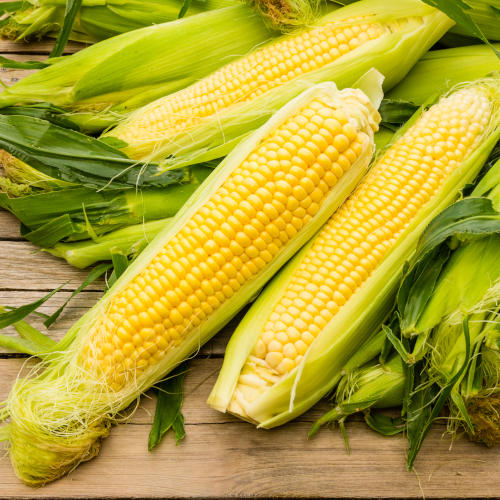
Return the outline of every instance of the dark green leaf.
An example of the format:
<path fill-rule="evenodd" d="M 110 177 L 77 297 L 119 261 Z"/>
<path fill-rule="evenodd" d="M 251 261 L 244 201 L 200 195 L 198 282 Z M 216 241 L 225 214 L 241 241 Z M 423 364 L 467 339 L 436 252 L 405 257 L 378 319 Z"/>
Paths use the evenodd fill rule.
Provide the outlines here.
<path fill-rule="evenodd" d="M 63 239 L 75 233 L 75 226 L 69 214 L 65 214 L 55 218 L 44 224 L 35 230 L 31 231 L 23 229 L 21 233 L 22 236 L 36 245 L 42 248 L 50 248 Z"/>
<path fill-rule="evenodd" d="M 382 119 L 382 124 L 386 126 L 397 125 L 401 125 L 408 121 L 418 108 L 421 107 L 407 101 L 388 99 L 383 99 L 379 109 Z"/>
<path fill-rule="evenodd" d="M 188 368 L 188 362 L 185 361 L 169 374 L 168 378 L 156 385 L 158 392 L 156 410 L 153 425 L 149 436 L 148 445 L 149 452 L 158 445 L 165 434 L 172 429 L 177 441 L 184 437 L 183 419 L 181 412 L 183 397 L 183 381 Z"/>
<path fill-rule="evenodd" d="M 35 117 L 11 115 L 0 115 L 0 147 L 26 163 L 53 178 L 93 188 L 120 189 L 141 186 L 163 186 L 183 181 L 187 172 L 183 169 L 160 172 L 156 164 L 141 164 L 129 158 L 121 151 L 98 140 L 75 131 L 66 129 Z"/>
<path fill-rule="evenodd" d="M 114 252 L 111 254 L 112 264 L 114 269 L 109 278 L 107 284 L 108 288 L 111 288 L 119 277 L 121 276 L 128 266 L 130 264 L 126 255 L 120 252 Z"/>
<path fill-rule="evenodd" d="M 41 61 L 18 61 L 7 58 L 3 56 L 0 56 L 0 67 L 11 69 L 26 69 L 30 70 L 47 68 L 46 67 L 50 65 Z"/>
<path fill-rule="evenodd" d="M 500 52 L 492 45 L 472 18 L 468 12 L 473 8 L 462 0 L 422 0 L 426 3 L 442 11 L 460 26 L 479 39 L 490 46 L 497 56 L 500 58 Z"/>
<path fill-rule="evenodd" d="M 183 18 L 191 5 L 192 0 L 184 0 L 184 2 L 178 15 L 178 18 Z"/>
<path fill-rule="evenodd" d="M 410 361 L 409 354 L 405 348 L 401 340 L 393 333 L 392 329 L 387 326 L 388 325 L 383 325 L 382 328 L 387 338 L 403 360 L 407 363 Z"/>
<path fill-rule="evenodd" d="M 469 363 L 471 351 L 468 317 L 463 319 L 463 330 L 465 342 L 465 359 L 463 365 L 446 385 L 441 388 L 435 398 L 431 392 L 433 388 L 427 388 L 422 390 L 424 400 L 424 404 L 419 411 L 414 404 L 413 409 L 415 413 L 408 413 L 408 436 L 410 445 L 407 457 L 407 466 L 410 471 L 425 438 L 430 429 L 433 422 L 438 416 L 440 411 L 448 400 L 455 385 L 461 378 Z M 419 415 L 416 419 L 417 423 L 410 434 L 410 423 L 413 417 Z"/>
<path fill-rule="evenodd" d="M 464 400 L 460 393 L 456 390 L 452 390 L 451 395 L 451 399 L 461 415 L 470 431 L 473 433 L 474 432 L 474 428 L 469 416 Z"/>
<path fill-rule="evenodd" d="M 406 270 L 397 297 L 398 310 L 401 316 L 401 324 L 404 332 L 411 332 L 412 327 L 421 315 L 438 279 L 444 264 L 449 255 L 449 248 L 444 243 L 454 237 L 462 242 L 479 237 L 483 237 L 500 232 L 500 213 L 495 211 L 490 200 L 486 198 L 474 198 L 470 197 L 457 202 L 446 209 L 433 219 L 420 238 L 415 254 L 416 258 Z"/>
<path fill-rule="evenodd" d="M 381 434 L 386 436 L 390 436 L 395 435 L 404 431 L 405 429 L 405 422 L 401 417 L 393 418 L 389 416 L 383 414 L 379 412 L 371 413 L 373 412 L 367 412 L 364 417 L 365 421 L 370 428 Z"/>
<path fill-rule="evenodd" d="M 73 122 L 65 117 L 66 112 L 64 109 L 56 107 L 49 103 L 39 103 L 39 104 L 20 106 L 10 106 L 0 109 L 0 114 L 9 115 L 19 115 L 35 117 L 48 121 L 56 125 L 74 130 L 78 130 L 78 126 Z"/>
<path fill-rule="evenodd" d="M 100 141 L 114 148 L 120 149 L 125 147 L 129 144 L 118 138 L 110 136 L 106 136 L 104 137 L 100 137 L 99 140 Z"/>
<path fill-rule="evenodd" d="M 66 7 L 63 25 L 60 31 L 53 48 L 50 54 L 50 57 L 57 57 L 62 55 L 65 47 L 69 38 L 75 20 L 82 3 L 82 0 L 66 0 Z"/>
<path fill-rule="evenodd" d="M 77 288 L 63 304 L 60 308 L 59 308 L 48 318 L 44 321 L 44 325 L 48 328 L 56 321 L 62 312 L 69 302 L 71 300 L 79 293 L 88 286 L 101 276 L 112 267 L 112 263 L 102 263 L 93 268 L 87 276 L 83 283 Z"/>
<path fill-rule="evenodd" d="M 5 328 L 23 319 L 34 311 L 43 304 L 62 288 L 66 283 L 64 283 L 54 290 L 40 299 L 31 303 L 18 307 L 12 309 L 6 312 L 0 313 L 0 329 Z"/>
<path fill-rule="evenodd" d="M 11 13 L 12 13 L 22 8 L 24 3 L 23 0 L 18 1 L 0 2 L 0 14 Z"/>

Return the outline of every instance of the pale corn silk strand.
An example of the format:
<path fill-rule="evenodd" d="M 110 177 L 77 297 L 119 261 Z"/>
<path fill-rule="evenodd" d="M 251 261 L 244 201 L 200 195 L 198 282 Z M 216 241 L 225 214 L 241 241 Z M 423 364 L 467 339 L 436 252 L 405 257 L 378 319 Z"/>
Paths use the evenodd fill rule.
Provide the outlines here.
<path fill-rule="evenodd" d="M 343 306 L 362 286 L 388 253 L 420 209 L 427 203 L 458 165 L 472 153 L 490 128 L 494 111 L 487 86 L 477 85 L 461 89 L 442 99 L 423 114 L 417 122 L 391 147 L 379 159 L 364 180 L 351 196 L 322 229 L 275 304 L 251 353 L 242 370 L 228 410 L 243 417 L 247 416 L 245 409 L 263 393 L 298 367 L 297 380 L 305 356 L 313 342 Z"/>
<path fill-rule="evenodd" d="M 289 241 L 310 222 L 334 187 L 355 162 L 368 162 L 379 117 L 364 94 L 358 90 L 347 89 L 339 92 L 336 98 L 318 96 L 309 101 L 269 133 L 227 177 L 208 200 L 201 204 L 184 226 L 166 242 L 157 255 L 127 285 L 101 305 L 96 315 L 86 318 L 70 348 L 37 377 L 19 379 L 8 399 L 10 455 L 18 476 L 27 484 L 38 485 L 58 478 L 98 453 L 100 440 L 106 436 L 112 423 L 127 416 L 125 409 L 145 390 L 164 375 L 167 357 L 188 338 L 195 339 L 204 323 L 246 283 L 259 275 Z"/>
<path fill-rule="evenodd" d="M 136 113 L 131 121 L 123 127 L 118 127 L 112 134 L 132 146 L 152 140 L 163 140 L 181 131 L 188 130 L 198 124 L 205 118 L 213 117 L 224 110 L 239 103 L 245 103 L 283 84 L 306 75 L 310 72 L 328 65 L 344 55 L 370 41 L 378 38 L 398 26 L 365 21 L 361 18 L 331 22 L 266 46 L 236 61 L 229 64 L 189 87 L 157 101 L 152 105 L 145 107 L 142 113 Z"/>

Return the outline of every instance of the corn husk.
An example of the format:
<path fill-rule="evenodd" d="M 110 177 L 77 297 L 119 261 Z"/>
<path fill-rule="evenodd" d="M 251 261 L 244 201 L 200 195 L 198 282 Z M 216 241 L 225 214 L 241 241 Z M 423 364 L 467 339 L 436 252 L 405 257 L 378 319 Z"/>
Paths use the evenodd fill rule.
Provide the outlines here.
<path fill-rule="evenodd" d="M 471 46 L 429 51 L 422 57 L 403 80 L 385 96 L 387 100 L 410 102 L 419 106 L 425 103 L 432 95 L 444 93 L 458 84 L 479 79 L 500 71 L 500 61 L 493 51 L 485 45 L 473 45 Z M 500 51 L 500 43 L 495 45 Z"/>
<path fill-rule="evenodd" d="M 93 0 L 83 0 L 68 39 L 81 42 L 92 43 L 130 31 L 144 27 L 176 20 L 181 12 L 184 2 L 179 0 L 104 0 L 97 2 Z M 22 7 L 18 10 L 9 13 L 8 22 L 5 22 L 0 30 L 0 37 L 22 41 L 28 41 L 46 36 L 51 37 L 57 37 L 64 22 L 66 6 L 66 0 L 25 0 Z M 231 0 L 192 0 L 184 15 L 188 16 L 219 8 L 230 6 L 236 3 Z"/>
<path fill-rule="evenodd" d="M 52 65 L 24 79 L 0 93 L 0 107 L 47 102 L 65 108 L 70 114 L 66 117 L 88 132 L 101 130 L 115 123 L 133 110 L 162 96 L 174 92 L 191 84 L 226 63 L 245 54 L 271 37 L 271 32 L 262 23 L 257 13 L 243 5 L 238 5 L 188 17 L 188 18 L 131 31 L 96 44 L 68 57 L 56 59 Z"/>
<path fill-rule="evenodd" d="M 314 26 L 336 21 L 350 25 L 370 20 L 391 23 L 393 31 L 359 47 L 320 69 L 316 70 L 268 91 L 249 102 L 237 103 L 204 120 L 198 125 L 167 137 L 162 134 L 155 138 L 146 140 L 139 138 L 122 149 L 131 157 L 151 161 L 163 161 L 164 168 L 176 168 L 224 156 L 245 136 L 264 122 L 285 103 L 311 85 L 324 81 L 334 81 L 339 88 L 347 87 L 353 84 L 373 66 L 385 76 L 384 89 L 390 89 L 403 78 L 413 65 L 453 23 L 444 14 L 416 0 L 402 0 L 395 6 L 388 6 L 384 0 L 364 0 L 335 11 L 321 18 Z M 138 117 L 143 115 L 162 101 L 157 101 L 137 111 L 105 135 L 119 138 Z"/>

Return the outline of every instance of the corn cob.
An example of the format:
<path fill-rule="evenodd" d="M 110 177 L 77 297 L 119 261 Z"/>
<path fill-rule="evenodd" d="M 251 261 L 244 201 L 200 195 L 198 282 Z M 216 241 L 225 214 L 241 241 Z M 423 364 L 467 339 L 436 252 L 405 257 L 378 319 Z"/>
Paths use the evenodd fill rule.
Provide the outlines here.
<path fill-rule="evenodd" d="M 498 123 L 500 100 L 499 80 L 475 83 L 453 93 L 410 122 L 404 132 L 380 158 L 353 194 L 333 216 L 312 242 L 295 257 L 261 295 L 237 329 L 228 346 L 222 370 L 209 399 L 209 404 L 220 411 L 227 411 L 264 427 L 271 427 L 284 423 L 306 410 L 328 391 L 345 361 L 386 316 L 391 305 L 404 262 L 414 251 L 419 234 L 434 215 L 453 200 L 459 189 L 475 177 L 500 135 Z"/>
<path fill-rule="evenodd" d="M 364 0 L 326 15 L 313 27 L 294 35 L 281 38 L 226 66 L 187 88 L 158 100 L 138 110 L 107 134 L 128 143 L 122 150 L 134 159 L 165 160 L 166 165 L 176 167 L 224 156 L 246 134 L 261 124 L 278 108 L 312 84 L 327 80 L 335 82 L 339 88 L 351 85 L 373 66 L 385 75 L 384 88 L 389 89 L 402 79 L 416 61 L 444 32 L 452 23 L 444 14 L 416 0 L 404 0 L 389 8 L 383 0 Z"/>
<path fill-rule="evenodd" d="M 68 114 L 63 116 L 87 131 L 100 131 L 112 125 L 132 111 L 158 98 L 183 88 L 200 79 L 272 38 L 273 33 L 263 25 L 259 15 L 244 5 L 235 6 L 208 12 L 171 22 L 139 29 L 99 42 L 76 53 L 53 62 L 50 66 L 27 77 L 0 93 L 0 107 L 46 102 L 67 110 Z M 203 52 L 197 50 L 203 45 Z"/>
<path fill-rule="evenodd" d="M 19 477 L 28 484 L 38 485 L 56 478 L 98 453 L 98 439 L 106 435 L 116 416 L 150 386 L 192 353 L 247 303 L 264 284 L 319 228 L 345 199 L 365 172 L 373 150 L 373 133 L 381 119 L 363 91 L 350 89 L 339 92 L 331 82 L 311 89 L 291 102 L 229 155 L 170 223 L 127 270 L 102 300 L 74 326 L 58 350 L 67 350 L 38 378 L 18 381 L 6 403 L 11 419 L 8 429 L 11 459 Z"/>

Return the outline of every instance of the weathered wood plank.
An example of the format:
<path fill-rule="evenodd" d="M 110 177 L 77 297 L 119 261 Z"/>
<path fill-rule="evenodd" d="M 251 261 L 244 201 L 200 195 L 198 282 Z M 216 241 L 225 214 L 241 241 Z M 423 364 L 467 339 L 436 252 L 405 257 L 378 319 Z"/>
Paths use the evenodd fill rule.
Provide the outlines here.
<path fill-rule="evenodd" d="M 430 433 L 417 462 L 415 473 L 406 472 L 404 465 L 405 442 L 401 437 L 385 438 L 369 431 L 361 421 L 350 422 L 348 430 L 352 454 L 346 455 L 342 438 L 338 432 L 324 431 L 310 441 L 305 438 L 311 422 L 318 414 L 318 407 L 294 422 L 276 430 L 264 431 L 211 410 L 204 403 L 212 386 L 220 360 L 205 359 L 195 361 L 186 379 L 185 413 L 187 437 L 179 446 L 174 446 L 170 437 L 152 453 L 148 453 L 146 444 L 151 420 L 152 400 L 143 399 L 144 410 L 138 411 L 130 424 L 116 427 L 104 442 L 100 456 L 79 468 L 67 478 L 37 490 L 26 488 L 15 478 L 7 458 L 0 461 L 0 498 L 75 498 L 194 497 L 203 498 L 233 496 L 256 497 L 279 496 L 356 498 L 390 497 L 420 498 L 424 494 L 429 498 L 499 497 L 500 452 L 458 439 L 450 450 L 449 439 L 442 439 L 443 427 L 438 426 Z M 0 360 L 0 399 L 4 396 L 20 365 L 20 360 Z"/>
<path fill-rule="evenodd" d="M 19 222 L 13 215 L 6 211 L 0 209 L 0 240 L 22 240 L 19 230 Z"/>
<path fill-rule="evenodd" d="M 26 241 L 0 241 L 0 253 L 2 257 L 0 261 L 0 290 L 52 290 L 68 280 L 69 282 L 63 289 L 73 290 L 83 282 L 89 270 L 79 270 L 71 266 L 62 260 L 41 251 L 34 245 Z M 92 289 L 97 289 L 97 285 L 93 285 Z M 102 280 L 99 289 L 103 287 Z"/>
<path fill-rule="evenodd" d="M 47 40 L 35 41 L 30 43 L 20 42 L 16 42 L 12 40 L 0 40 L 0 53 L 9 54 L 38 55 L 42 55 L 43 59 L 47 58 L 54 44 L 54 40 L 46 39 Z M 85 47 L 87 44 L 69 41 L 65 47 L 64 54 L 70 54 L 78 51 Z"/>

